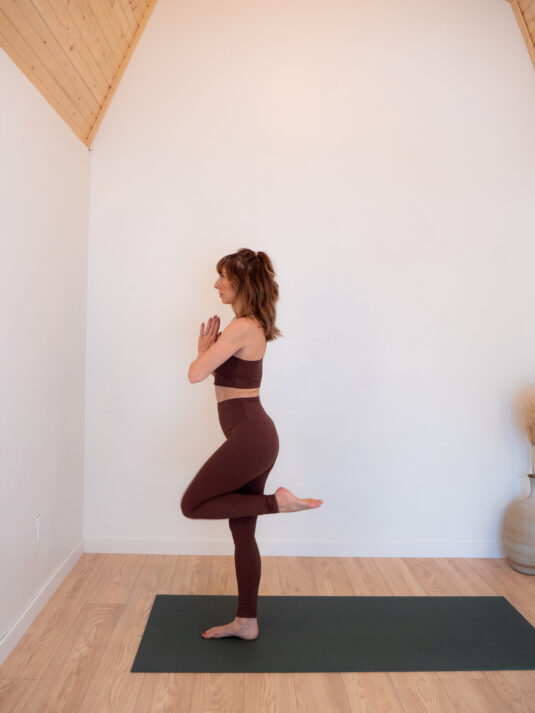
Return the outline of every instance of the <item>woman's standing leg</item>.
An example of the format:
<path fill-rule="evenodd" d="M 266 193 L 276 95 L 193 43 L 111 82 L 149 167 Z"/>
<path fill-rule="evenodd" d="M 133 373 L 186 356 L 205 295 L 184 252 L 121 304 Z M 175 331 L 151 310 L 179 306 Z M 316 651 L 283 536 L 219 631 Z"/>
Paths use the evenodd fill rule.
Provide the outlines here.
<path fill-rule="evenodd" d="M 257 607 L 258 593 L 261 576 L 261 559 L 255 535 L 257 516 L 246 516 L 244 517 L 229 518 L 229 525 L 235 545 L 234 559 L 238 590 L 238 606 L 236 616 L 247 618 L 257 618 Z M 265 472 L 238 490 L 239 493 L 259 494 L 263 493 L 267 478 L 273 466 L 272 464 Z"/>

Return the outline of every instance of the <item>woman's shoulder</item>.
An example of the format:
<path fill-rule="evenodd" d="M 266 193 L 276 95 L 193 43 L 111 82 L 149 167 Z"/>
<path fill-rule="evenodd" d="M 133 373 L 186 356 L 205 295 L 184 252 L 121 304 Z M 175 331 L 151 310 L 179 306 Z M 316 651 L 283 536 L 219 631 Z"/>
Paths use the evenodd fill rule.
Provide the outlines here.
<path fill-rule="evenodd" d="M 236 317 L 232 320 L 240 325 L 242 329 L 247 330 L 263 329 L 263 326 L 260 321 L 253 317 Z"/>
<path fill-rule="evenodd" d="M 266 346 L 266 340 L 263 325 L 254 318 L 249 317 L 234 318 L 234 324 L 236 324 L 236 328 L 241 330 L 241 335 L 242 347 L 236 353 L 237 357 L 251 360 L 262 359 L 265 352 Z"/>
<path fill-rule="evenodd" d="M 264 327 L 260 321 L 253 317 L 240 317 L 231 322 L 237 326 L 235 328 L 241 332 L 241 338 L 243 339 L 244 345 L 256 346 L 263 345 L 265 346 L 267 340 Z M 253 358 L 249 356 L 248 358 Z"/>

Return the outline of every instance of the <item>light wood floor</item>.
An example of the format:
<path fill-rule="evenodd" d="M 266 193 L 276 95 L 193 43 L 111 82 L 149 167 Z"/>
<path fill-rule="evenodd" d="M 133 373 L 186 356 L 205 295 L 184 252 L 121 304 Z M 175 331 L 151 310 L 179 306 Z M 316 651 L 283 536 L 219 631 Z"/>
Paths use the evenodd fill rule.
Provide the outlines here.
<path fill-rule="evenodd" d="M 330 713 L 535 713 L 535 671 L 240 674 L 145 674 L 129 673 L 156 593 L 237 594 L 233 556 L 199 556 L 94 554 L 83 555 L 0 669 L 0 713 L 152 713 L 157 712 Z M 535 626 L 535 577 L 515 572 L 504 559 L 263 557 L 260 595 L 503 595 Z M 262 622 L 259 616 L 259 637 L 262 633 Z"/>

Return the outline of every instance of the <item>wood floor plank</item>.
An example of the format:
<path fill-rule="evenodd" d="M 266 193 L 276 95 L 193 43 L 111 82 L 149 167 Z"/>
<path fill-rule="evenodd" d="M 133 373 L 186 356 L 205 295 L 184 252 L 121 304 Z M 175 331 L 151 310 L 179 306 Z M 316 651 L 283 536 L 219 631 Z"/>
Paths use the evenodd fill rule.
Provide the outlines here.
<path fill-rule="evenodd" d="M 137 577 L 147 555 L 125 554 L 113 554 L 107 561 L 102 576 L 96 585 L 87 597 L 86 602 L 91 603 L 105 603 L 114 604 L 124 603 L 129 596 L 133 583 Z"/>
<path fill-rule="evenodd" d="M 313 572 L 312 565 L 309 557 L 299 557 L 290 556 L 278 558 L 278 567 L 279 579 L 281 587 L 281 595 L 303 595 L 307 596 L 318 595 L 317 587 Z"/>
<path fill-rule="evenodd" d="M 130 673 L 156 594 L 170 593 L 177 563 L 176 555 L 141 555 L 138 575 L 132 586 L 116 626 L 102 655 L 101 660 L 81 705 L 76 713 L 133 713 L 138 705 L 138 699 L 143 691 L 143 699 L 148 695 L 144 680 L 147 676 L 141 673 Z M 115 561 L 119 568 L 123 562 L 119 559 Z"/>
<path fill-rule="evenodd" d="M 504 708 L 515 713 L 533 713 L 535 710 L 535 670 L 520 670 L 508 671 L 484 671 L 485 678 L 492 683 L 493 687 L 499 690 L 504 704 Z"/>
<path fill-rule="evenodd" d="M 409 710 L 405 710 L 390 677 L 384 673 L 370 672 L 342 672 L 342 676 L 347 693 L 352 713 L 413 713 Z"/>
<path fill-rule="evenodd" d="M 460 596 L 460 591 L 456 583 L 456 577 L 452 577 L 451 571 L 448 572 L 447 563 L 441 563 L 441 559 L 425 558 L 403 558 L 402 561 L 423 591 L 426 596 Z"/>
<path fill-rule="evenodd" d="M 449 558 L 441 561 L 441 566 L 447 568 L 455 582 L 458 590 L 462 596 L 495 596 L 496 592 L 495 588 L 490 586 L 488 582 L 480 573 L 480 569 L 473 566 L 470 560 L 454 559 Z"/>
<path fill-rule="evenodd" d="M 389 672 L 388 675 L 405 710 L 411 713 L 456 713 L 455 707 L 447 694 L 435 672 Z"/>
<path fill-rule="evenodd" d="M 87 584 L 85 588 L 85 597 L 84 601 L 90 603 L 98 602 L 99 598 L 97 595 L 108 585 L 110 578 L 116 570 L 118 561 L 118 556 L 113 553 L 87 553 L 95 564 L 92 578 Z M 145 555 L 137 555 L 139 560 Z"/>
<path fill-rule="evenodd" d="M 80 610 L 61 646 L 50 661 L 27 703 L 21 713 L 68 713 L 78 711 L 98 667 L 100 660 L 123 609 L 122 604 L 83 604 Z"/>
<path fill-rule="evenodd" d="M 133 713 L 170 713 L 181 712 L 188 713 L 191 709 L 191 699 L 194 679 L 196 674 L 190 673 L 163 673 L 143 676 L 141 688 Z M 117 713 L 121 713 L 132 710 L 128 708 L 116 707 Z"/>
<path fill-rule="evenodd" d="M 516 708 L 512 708 L 510 700 L 493 686 L 489 685 L 489 681 L 484 672 L 474 671 L 440 671 L 435 674 L 439 679 L 443 688 L 452 702 L 456 713 L 502 713 L 509 712 L 519 713 Z"/>
<path fill-rule="evenodd" d="M 281 590 L 278 567 L 279 558 L 274 556 L 261 556 L 261 577 L 259 589 L 259 595 L 264 596 L 276 596 L 280 594 Z"/>
<path fill-rule="evenodd" d="M 181 555 L 178 556 L 172 581 L 170 585 L 173 593 L 180 594 L 207 594 L 211 593 L 209 585 L 211 573 L 212 556 L 204 555 Z"/>
<path fill-rule="evenodd" d="M 343 562 L 343 558 L 321 557 L 309 557 L 318 595 L 323 596 L 354 596 L 353 586 L 345 568 Z"/>
<path fill-rule="evenodd" d="M 203 713 L 207 710 L 218 711 L 238 711 L 242 713 L 244 709 L 244 683 L 245 675 L 241 673 L 199 673 L 195 674 L 191 699 L 190 713 L 196 712 Z"/>
<path fill-rule="evenodd" d="M 348 693 L 341 673 L 294 673 L 293 677 L 298 713 L 352 713 Z"/>
<path fill-rule="evenodd" d="M 391 595 L 391 591 L 386 581 L 381 572 L 377 563 L 381 558 L 365 557 L 343 557 L 342 563 L 353 589 L 354 596 L 387 596 Z"/>
<path fill-rule="evenodd" d="M 235 569 L 234 556 L 224 556 L 220 555 L 211 557 L 210 569 L 208 581 L 208 585 L 210 594 L 221 595 L 233 595 L 237 596 L 237 585 Z"/>
<path fill-rule="evenodd" d="M 4 713 L 22 713 L 24 707 L 32 694 L 35 687 L 38 682 L 38 679 L 10 679 L 4 678 L 0 680 L 0 711 Z"/>
<path fill-rule="evenodd" d="M 405 560 L 409 558 L 392 558 L 376 558 L 376 564 L 379 571 L 386 582 L 389 590 L 389 594 L 393 596 L 423 596 L 425 592 L 415 575 Z"/>
<path fill-rule="evenodd" d="M 4 663 L 0 669 L 0 678 L 18 678 L 39 679 L 55 654 L 79 613 L 81 607 L 87 600 L 88 591 L 99 581 L 101 564 L 106 561 L 106 556 L 84 553 L 74 566 L 44 607 Z"/>
<path fill-rule="evenodd" d="M 297 703 L 294 686 L 293 676 L 289 673 L 258 673 L 246 675 L 244 685 L 244 712 L 249 713 L 297 713 Z"/>

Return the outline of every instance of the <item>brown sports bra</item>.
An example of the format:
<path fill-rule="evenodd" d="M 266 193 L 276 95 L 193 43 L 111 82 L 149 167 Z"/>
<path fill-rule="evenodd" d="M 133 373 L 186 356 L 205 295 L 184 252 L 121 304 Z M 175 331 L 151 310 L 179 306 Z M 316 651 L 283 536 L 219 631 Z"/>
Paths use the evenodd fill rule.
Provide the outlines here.
<path fill-rule="evenodd" d="M 233 355 L 214 370 L 214 385 L 219 386 L 242 388 L 252 388 L 259 387 L 261 383 L 263 358 L 256 360 L 245 360 Z"/>

